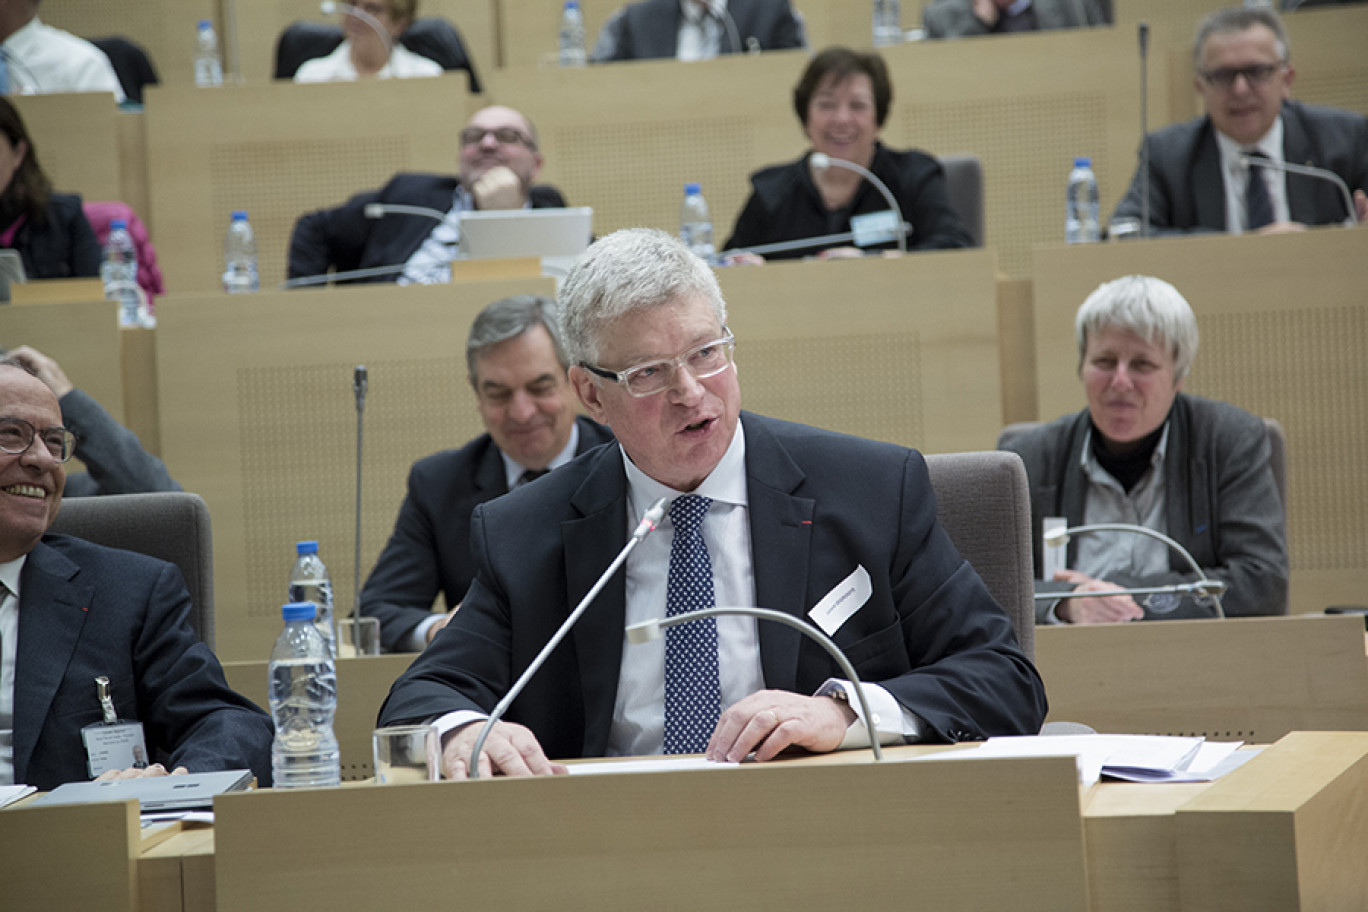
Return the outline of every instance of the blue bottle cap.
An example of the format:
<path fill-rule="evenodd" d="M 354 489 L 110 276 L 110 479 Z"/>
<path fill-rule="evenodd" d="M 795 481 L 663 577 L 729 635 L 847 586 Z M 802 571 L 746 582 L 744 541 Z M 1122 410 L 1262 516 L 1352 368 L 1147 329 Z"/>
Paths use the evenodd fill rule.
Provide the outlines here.
<path fill-rule="evenodd" d="M 696 195 L 701 193 L 701 185 L 697 182 L 687 182 L 684 187 L 685 195 Z"/>
<path fill-rule="evenodd" d="M 312 554 L 316 554 L 318 550 L 318 544 L 316 540 L 307 540 L 297 542 L 296 548 L 299 555 Z"/>
<path fill-rule="evenodd" d="M 1091 160 L 1089 156 L 1080 156 L 1074 158 L 1074 167 L 1091 167 Z"/>
<path fill-rule="evenodd" d="M 125 219 L 112 219 L 110 223 L 110 230 L 127 230 L 127 223 Z"/>
<path fill-rule="evenodd" d="M 212 23 L 210 19 L 199 19 L 197 28 L 201 30 L 212 28 Z"/>
<path fill-rule="evenodd" d="M 579 10 L 580 6 L 578 0 L 566 0 L 565 9 L 570 10 L 570 9 Z"/>
<path fill-rule="evenodd" d="M 282 607 L 282 615 L 285 622 L 308 620 L 314 619 L 317 614 L 317 605 L 312 602 L 285 603 Z"/>
<path fill-rule="evenodd" d="M 238 221 L 248 221 L 248 214 L 246 210 L 234 210 L 231 215 L 231 220 L 235 222 Z"/>

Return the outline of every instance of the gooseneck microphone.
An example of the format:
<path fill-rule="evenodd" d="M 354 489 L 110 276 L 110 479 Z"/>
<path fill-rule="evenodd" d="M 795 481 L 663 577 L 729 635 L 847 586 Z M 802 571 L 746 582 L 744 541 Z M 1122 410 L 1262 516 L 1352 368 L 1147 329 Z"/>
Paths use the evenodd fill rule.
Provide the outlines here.
<path fill-rule="evenodd" d="M 1344 179 L 1338 174 L 1330 170 L 1308 165 L 1302 165 L 1260 157 L 1256 158 L 1247 154 L 1242 154 L 1239 159 L 1241 165 L 1247 168 L 1254 167 L 1266 168 L 1332 182 L 1340 191 L 1348 214 L 1342 225 L 1349 227 L 1357 224 L 1357 215 L 1352 195 Z"/>
<path fill-rule="evenodd" d="M 402 215 L 412 215 L 426 217 L 440 222 L 445 220 L 448 212 L 429 207 L 418 206 L 403 204 L 376 203 L 365 204 L 363 211 L 366 218 L 375 220 L 391 214 Z"/>
<path fill-rule="evenodd" d="M 354 595 L 352 616 L 354 627 L 354 643 L 359 629 L 361 614 L 361 550 L 362 514 L 363 420 L 366 394 L 368 389 L 368 371 L 364 365 L 358 365 L 354 368 L 353 385 L 357 415 L 356 436 L 356 485 L 355 496 Z"/>
<path fill-rule="evenodd" d="M 809 157 L 809 162 L 812 167 L 820 171 L 835 166 L 857 173 L 876 188 L 888 203 L 891 210 L 896 214 L 897 220 L 896 234 L 899 251 L 907 253 L 906 238 L 909 227 L 905 221 L 901 208 L 888 186 L 879 178 L 866 168 L 851 161 L 832 157 L 824 153 L 814 152 Z"/>
<path fill-rule="evenodd" d="M 325 14 L 331 14 L 340 13 L 352 16 L 367 24 L 377 34 L 388 54 L 393 48 L 393 40 L 391 35 L 375 17 L 359 7 L 346 3 L 339 3 L 332 0 L 325 0 L 320 5 L 320 11 Z"/>
<path fill-rule="evenodd" d="M 1141 525 L 1125 523 L 1096 523 L 1052 530 L 1044 536 L 1044 544 L 1054 547 L 1066 544 L 1073 535 L 1115 531 L 1144 535 L 1160 541 L 1184 558 L 1197 578 L 1195 582 L 1152 587 L 1139 587 L 1119 591 L 1095 592 L 1037 593 L 1036 600 L 1064 598 L 1095 597 L 1108 597 L 1118 595 L 1143 595 L 1169 593 L 1178 594 L 1191 594 L 1200 601 L 1209 598 L 1216 610 L 1217 617 L 1225 618 L 1220 598 L 1228 588 L 1224 582 L 1209 578 L 1188 550 L 1171 537 Z"/>
<path fill-rule="evenodd" d="M 497 704 L 485 722 L 474 745 L 468 764 L 468 774 L 471 779 L 479 778 L 479 761 L 486 739 L 495 723 L 505 714 L 511 704 L 564 638 L 639 543 L 659 526 L 668 505 L 668 498 L 658 498 L 645 512 L 625 546 L 571 613 Z"/>
<path fill-rule="evenodd" d="M 739 615 L 777 622 L 793 628 L 818 643 L 831 656 L 854 687 L 875 761 L 881 761 L 883 756 L 871 709 L 864 694 L 858 674 L 849 660 L 835 643 L 819 629 L 797 617 L 768 608 L 738 607 L 717 607 L 686 612 L 662 619 L 657 618 L 627 626 L 626 631 L 629 643 L 639 644 L 660 638 L 667 628 L 697 620 L 727 615 Z"/>
<path fill-rule="evenodd" d="M 1140 162 L 1141 188 L 1141 211 L 1140 238 L 1148 238 L 1150 230 L 1150 152 L 1148 140 L 1147 115 L 1147 72 L 1149 33 L 1149 25 L 1142 21 L 1138 26 L 1140 77 L 1140 129 L 1141 139 Z"/>

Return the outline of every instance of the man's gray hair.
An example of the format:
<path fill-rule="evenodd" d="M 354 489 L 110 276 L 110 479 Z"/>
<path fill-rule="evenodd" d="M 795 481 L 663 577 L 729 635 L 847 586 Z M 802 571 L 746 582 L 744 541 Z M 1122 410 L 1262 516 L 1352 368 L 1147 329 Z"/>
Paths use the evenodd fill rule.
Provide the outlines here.
<path fill-rule="evenodd" d="M 599 337 L 604 327 L 630 312 L 662 306 L 684 297 L 700 296 L 709 303 L 720 324 L 726 323 L 726 308 L 713 270 L 674 236 L 655 229 L 636 228 L 620 230 L 596 241 L 575 261 L 559 292 L 561 337 L 572 363 L 598 363 Z"/>
<path fill-rule="evenodd" d="M 1282 18 L 1271 7 L 1229 7 L 1214 12 L 1201 21 L 1196 32 L 1193 48 L 1193 65 L 1200 73 L 1202 52 L 1206 42 L 1212 35 L 1238 33 L 1259 25 L 1267 27 L 1274 35 L 1279 58 L 1284 63 L 1290 62 L 1290 43 Z"/>
<path fill-rule="evenodd" d="M 477 358 L 495 345 L 521 335 L 539 325 L 545 327 L 551 339 L 557 360 L 564 369 L 570 366 L 560 339 L 556 303 L 549 297 L 530 295 L 517 295 L 495 301 L 484 308 L 473 322 L 467 340 L 466 350 L 468 377 L 474 384 Z"/>
<path fill-rule="evenodd" d="M 1161 279 L 1149 276 L 1131 275 L 1102 284 L 1087 297 L 1076 315 L 1075 327 L 1079 358 L 1079 371 L 1083 366 L 1089 337 L 1109 329 L 1119 329 L 1132 332 L 1154 345 L 1167 348 L 1174 361 L 1175 383 L 1187 375 L 1197 351 L 1199 339 L 1195 316 L 1189 304 L 1173 285 Z"/>

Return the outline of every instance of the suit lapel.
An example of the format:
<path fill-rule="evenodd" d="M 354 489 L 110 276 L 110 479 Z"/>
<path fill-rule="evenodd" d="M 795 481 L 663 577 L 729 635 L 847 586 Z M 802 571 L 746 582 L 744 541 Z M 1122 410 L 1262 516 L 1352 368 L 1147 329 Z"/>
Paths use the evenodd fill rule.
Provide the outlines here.
<path fill-rule="evenodd" d="M 1194 224 L 1219 226 L 1223 230 L 1227 229 L 1225 197 L 1225 185 L 1220 164 L 1220 154 L 1213 127 L 1208 117 L 1201 134 L 1193 166 L 1192 185 L 1194 203 L 1196 210 Z"/>
<path fill-rule="evenodd" d="M 91 588 L 72 581 L 80 569 L 57 551 L 40 542 L 30 554 L 22 572 L 14 693 L 13 737 L 15 782 L 22 781 L 52 703 L 74 654 L 87 619 L 93 592 Z M 89 691 L 93 703 L 96 699 L 93 680 Z M 72 750 L 79 750 L 79 744 L 69 745 Z"/>
<path fill-rule="evenodd" d="M 474 482 L 477 491 L 489 494 L 477 502 L 484 502 L 493 497 L 508 493 L 507 478 L 501 452 L 490 437 L 474 474 Z"/>
<path fill-rule="evenodd" d="M 796 569 L 809 567 L 815 500 L 794 494 L 806 477 L 771 430 L 770 422 L 749 413 L 741 414 L 745 432 L 748 510 L 750 522 L 753 569 L 758 606 L 805 618 L 807 606 L 808 572 Z M 763 622 L 758 625 L 763 675 L 768 688 L 795 689 L 801 634 L 787 626 Z"/>
<path fill-rule="evenodd" d="M 580 517 L 561 524 L 568 591 L 567 610 L 571 611 L 591 588 L 626 542 L 626 484 L 619 449 L 609 446 L 597 454 L 583 483 L 570 500 Z M 625 619 L 625 570 L 620 568 L 570 633 L 577 657 L 586 723 L 584 738 L 584 756 L 601 756 L 606 749 L 615 701 L 622 656 Z"/>
<path fill-rule="evenodd" d="M 1333 211 L 1321 205 L 1322 195 L 1330 187 L 1324 181 L 1306 176 L 1288 173 L 1284 176 L 1290 221 L 1311 225 L 1333 220 L 1343 209 L 1343 204 L 1339 202 Z M 1304 126 L 1299 109 L 1289 103 L 1283 105 L 1284 151 L 1284 160 L 1290 164 L 1326 167 L 1317 158 L 1316 151 Z"/>

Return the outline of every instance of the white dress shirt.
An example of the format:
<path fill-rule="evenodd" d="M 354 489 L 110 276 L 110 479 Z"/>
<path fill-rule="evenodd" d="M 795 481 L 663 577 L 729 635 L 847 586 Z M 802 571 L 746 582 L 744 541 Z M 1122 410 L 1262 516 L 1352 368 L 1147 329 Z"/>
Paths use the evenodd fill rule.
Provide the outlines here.
<path fill-rule="evenodd" d="M 728 15 L 726 11 L 726 0 L 712 0 L 706 5 L 698 0 L 680 0 L 682 14 L 677 40 L 677 59 L 685 62 L 711 59 L 721 53 L 723 25 L 721 16 Z M 741 49 L 728 46 L 733 53 L 740 53 Z"/>
<path fill-rule="evenodd" d="M 1246 209 L 1246 192 L 1249 168 L 1241 163 L 1241 156 L 1256 150 L 1270 161 L 1284 163 L 1284 125 L 1280 115 L 1265 136 L 1255 143 L 1246 147 L 1217 130 L 1216 135 L 1225 190 L 1226 222 L 1229 233 L 1240 234 L 1248 230 L 1248 219 Z M 1258 168 L 1268 190 L 1275 222 L 1290 221 L 1290 211 L 1287 197 L 1285 172 L 1271 168 Z"/>
<path fill-rule="evenodd" d="M 95 45 L 65 31 L 45 25 L 35 16 L 31 21 L 8 37 L 1 45 L 9 61 L 8 68 L 12 94 L 47 94 L 60 93 L 111 92 L 120 104 L 126 99 L 110 60 Z"/>
<path fill-rule="evenodd" d="M 0 785 L 14 784 L 13 725 L 15 675 L 17 652 L 19 581 L 27 554 L 0 565 L 0 578 L 7 590 L 0 598 Z"/>
<path fill-rule="evenodd" d="M 310 59 L 301 64 L 292 80 L 297 83 L 354 82 L 360 78 L 351 57 L 350 40 L 345 40 L 331 53 L 323 57 Z M 378 79 L 399 78 L 417 78 L 441 76 L 443 72 L 441 65 L 435 61 L 412 52 L 396 41 L 391 48 L 390 55 L 384 66 L 373 77 Z"/>

